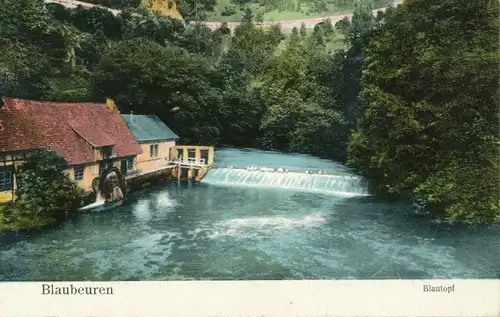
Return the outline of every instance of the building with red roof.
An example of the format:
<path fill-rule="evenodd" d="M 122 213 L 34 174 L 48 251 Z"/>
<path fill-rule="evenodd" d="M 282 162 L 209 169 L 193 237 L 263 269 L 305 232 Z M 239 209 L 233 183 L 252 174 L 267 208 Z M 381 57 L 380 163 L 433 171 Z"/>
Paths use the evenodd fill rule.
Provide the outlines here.
<path fill-rule="evenodd" d="M 11 199 L 15 186 L 15 178 L 12 173 L 13 167 L 22 163 L 27 153 L 37 149 L 50 149 L 58 151 L 68 162 L 68 176 L 73 179 L 85 190 L 91 189 L 92 181 L 106 169 L 112 166 L 116 166 L 125 172 L 135 169 L 135 157 L 142 153 L 142 149 L 134 135 L 128 127 L 113 101 L 109 99 L 104 104 L 90 103 L 68 103 L 37 101 L 3 97 L 0 106 L 0 201 Z"/>

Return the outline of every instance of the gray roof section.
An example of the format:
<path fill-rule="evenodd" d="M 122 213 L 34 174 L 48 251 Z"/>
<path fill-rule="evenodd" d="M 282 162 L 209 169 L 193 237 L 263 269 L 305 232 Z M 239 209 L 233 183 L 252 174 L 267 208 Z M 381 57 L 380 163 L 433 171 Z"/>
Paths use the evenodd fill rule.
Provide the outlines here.
<path fill-rule="evenodd" d="M 123 120 L 124 119 L 134 135 L 139 142 L 161 141 L 168 140 L 176 140 L 180 138 L 155 115 L 133 115 L 122 115 Z"/>

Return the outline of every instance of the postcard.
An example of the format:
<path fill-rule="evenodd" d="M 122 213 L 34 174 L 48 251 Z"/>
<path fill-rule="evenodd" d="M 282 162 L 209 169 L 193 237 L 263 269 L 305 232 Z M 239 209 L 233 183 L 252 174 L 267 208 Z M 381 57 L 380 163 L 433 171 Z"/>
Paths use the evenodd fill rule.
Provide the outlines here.
<path fill-rule="evenodd" d="M 500 312 L 500 182 L 498 1 L 488 0 L 296 0 L 182 0 L 0 0 L 0 316 L 498 316 Z"/>

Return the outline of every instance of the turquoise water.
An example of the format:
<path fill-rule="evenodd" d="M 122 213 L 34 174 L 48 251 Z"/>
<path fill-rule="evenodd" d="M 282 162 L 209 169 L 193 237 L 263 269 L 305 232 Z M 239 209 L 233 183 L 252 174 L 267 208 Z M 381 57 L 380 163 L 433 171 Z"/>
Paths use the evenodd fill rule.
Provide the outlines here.
<path fill-rule="evenodd" d="M 402 203 L 387 204 L 368 194 L 364 181 L 342 165 L 304 155 L 289 155 L 251 150 L 224 149 L 216 152 L 216 168 L 209 173 L 203 183 L 194 185 L 171 183 L 133 195 L 121 206 L 111 211 L 88 214 L 41 233 L 6 235 L 0 237 L 0 280 L 179 280 L 202 279 L 232 280 L 251 279 L 407 279 L 432 278 L 500 278 L 500 229 L 496 227 L 471 228 L 434 222 L 410 204 Z M 288 168 L 288 173 L 250 171 L 243 169 L 251 165 Z M 309 169 L 313 175 L 303 173 Z"/>

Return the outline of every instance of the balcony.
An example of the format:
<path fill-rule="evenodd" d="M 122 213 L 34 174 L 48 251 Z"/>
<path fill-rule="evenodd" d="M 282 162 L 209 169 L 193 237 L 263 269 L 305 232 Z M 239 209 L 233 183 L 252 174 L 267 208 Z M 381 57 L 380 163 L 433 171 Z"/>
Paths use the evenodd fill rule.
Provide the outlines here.
<path fill-rule="evenodd" d="M 214 148 L 210 146 L 196 146 L 183 145 L 179 146 L 175 146 L 171 151 L 171 163 L 188 167 L 196 167 L 200 168 L 213 166 L 214 162 Z"/>

